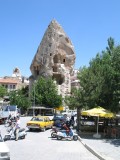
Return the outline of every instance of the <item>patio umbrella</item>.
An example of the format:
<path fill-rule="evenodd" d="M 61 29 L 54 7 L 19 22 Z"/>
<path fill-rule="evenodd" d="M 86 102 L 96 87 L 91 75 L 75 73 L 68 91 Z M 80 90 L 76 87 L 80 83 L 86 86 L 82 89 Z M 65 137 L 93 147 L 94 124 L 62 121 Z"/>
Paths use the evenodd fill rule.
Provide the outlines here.
<path fill-rule="evenodd" d="M 101 137 L 98 133 L 98 127 L 99 121 L 99 117 L 110 118 L 114 118 L 115 117 L 114 113 L 111 112 L 101 107 L 97 107 L 95 108 L 83 111 L 81 113 L 82 116 L 94 116 L 98 117 L 97 126 L 97 133 L 93 136 L 96 138 L 100 138 Z"/>
<path fill-rule="evenodd" d="M 86 116 L 97 116 L 107 118 L 111 118 L 115 117 L 114 113 L 111 112 L 101 107 L 97 107 L 92 109 L 86 110 L 81 112 L 81 115 Z"/>

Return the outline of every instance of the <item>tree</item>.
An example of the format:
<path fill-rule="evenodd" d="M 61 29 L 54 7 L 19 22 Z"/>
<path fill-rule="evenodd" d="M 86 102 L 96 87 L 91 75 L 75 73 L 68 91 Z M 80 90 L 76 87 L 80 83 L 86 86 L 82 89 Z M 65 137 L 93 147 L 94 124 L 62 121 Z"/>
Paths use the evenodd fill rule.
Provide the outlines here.
<path fill-rule="evenodd" d="M 101 52 L 103 53 L 98 53 L 95 58 L 90 61 L 90 64 L 88 68 L 85 67 L 80 70 L 78 77 L 82 88 L 85 92 L 85 94 L 87 102 L 86 102 L 88 107 L 91 108 L 92 108 L 96 106 L 101 106 L 112 111 L 116 111 L 116 113 L 119 109 L 120 95 L 120 71 L 119 73 L 120 67 L 120 46 L 116 46 L 114 45 L 114 41 L 112 38 L 108 39 L 108 45 L 107 50 Z"/>
<path fill-rule="evenodd" d="M 0 85 L 0 98 L 2 98 L 7 94 L 7 90 L 4 86 Z"/>
<path fill-rule="evenodd" d="M 85 96 L 84 95 L 85 93 L 83 89 L 82 88 L 76 89 L 78 88 L 73 88 L 71 91 L 71 95 L 70 96 L 66 96 L 65 99 L 65 103 L 70 107 L 68 108 L 75 109 L 76 107 L 77 111 L 77 129 L 79 132 L 80 128 L 80 117 L 81 109 L 85 107 L 86 103 Z"/>
<path fill-rule="evenodd" d="M 46 79 L 42 77 L 41 77 L 36 81 L 38 82 L 34 83 L 32 90 L 32 99 L 33 103 L 35 100 L 35 104 L 38 105 L 42 105 L 44 106 L 53 108 L 58 107 L 62 105 L 62 96 L 57 94 L 59 93 L 58 92 L 57 87 L 53 80 L 50 78 Z"/>
<path fill-rule="evenodd" d="M 115 45 L 114 40 L 111 36 L 109 39 L 108 37 L 108 46 L 106 48 L 107 52 L 111 55 Z"/>
<path fill-rule="evenodd" d="M 68 106 L 77 108 L 78 110 L 82 109 L 83 108 L 93 108 L 97 106 L 100 106 L 110 110 L 116 112 L 120 109 L 119 107 L 120 97 L 120 45 L 116 46 L 114 45 L 114 41 L 115 40 L 110 37 L 108 40 L 108 47 L 106 47 L 106 50 L 101 53 L 97 53 L 96 57 L 91 60 L 88 67 L 84 67 L 80 68 L 78 74 L 78 78 L 80 83 L 80 87 L 81 88 L 72 90 L 70 97 L 66 97 L 65 101 Z M 78 124 L 79 122 L 79 117 L 78 119 Z M 78 117 L 79 115 L 79 111 L 78 112 Z"/>
<path fill-rule="evenodd" d="M 31 106 L 31 102 L 28 96 L 28 88 L 22 88 L 22 89 L 15 91 L 11 91 L 9 94 L 10 100 L 10 104 L 13 105 L 17 105 L 18 107 L 19 108 L 20 108 L 23 113 L 28 110 L 26 109 L 29 108 Z"/>
<path fill-rule="evenodd" d="M 111 109 L 111 110 L 115 111 L 113 110 L 119 111 L 120 109 L 119 102 L 120 104 L 120 45 L 116 47 L 115 47 L 113 51 L 113 53 L 111 57 L 111 63 L 112 71 L 111 86 L 112 93 L 113 99 L 112 99 L 110 107 Z"/>

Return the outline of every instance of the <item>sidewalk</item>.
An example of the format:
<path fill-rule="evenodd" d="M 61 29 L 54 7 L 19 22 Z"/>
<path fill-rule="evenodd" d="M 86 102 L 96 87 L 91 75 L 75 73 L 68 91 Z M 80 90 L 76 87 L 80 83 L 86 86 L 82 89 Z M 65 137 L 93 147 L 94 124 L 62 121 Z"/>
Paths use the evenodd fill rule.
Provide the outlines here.
<path fill-rule="evenodd" d="M 120 159 L 120 139 L 107 139 L 103 138 L 103 137 L 99 139 L 93 138 L 93 132 L 92 134 L 88 133 L 90 134 L 83 133 L 82 135 L 81 133 L 79 139 L 84 146 L 91 152 L 95 155 L 101 160 L 116 160 Z"/>

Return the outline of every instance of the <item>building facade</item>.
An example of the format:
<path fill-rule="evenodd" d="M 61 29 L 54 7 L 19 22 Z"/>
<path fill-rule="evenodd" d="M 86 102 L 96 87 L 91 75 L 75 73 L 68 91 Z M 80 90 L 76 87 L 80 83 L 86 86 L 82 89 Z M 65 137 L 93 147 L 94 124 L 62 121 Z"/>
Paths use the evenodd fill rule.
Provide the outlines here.
<path fill-rule="evenodd" d="M 25 87 L 29 85 L 29 79 L 22 76 L 20 72 L 19 68 L 16 67 L 13 71 L 12 75 L 11 76 L 7 76 L 0 78 L 0 85 L 4 86 L 7 90 L 9 92 L 15 90 L 22 89 L 20 88 Z"/>

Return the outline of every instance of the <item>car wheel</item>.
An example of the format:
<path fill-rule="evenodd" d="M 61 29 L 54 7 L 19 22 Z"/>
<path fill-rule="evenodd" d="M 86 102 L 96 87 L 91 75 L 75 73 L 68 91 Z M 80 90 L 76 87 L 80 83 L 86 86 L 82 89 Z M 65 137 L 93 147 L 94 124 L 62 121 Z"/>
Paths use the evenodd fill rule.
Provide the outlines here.
<path fill-rule="evenodd" d="M 29 127 L 29 131 L 32 131 L 34 129 L 30 128 Z"/>
<path fill-rule="evenodd" d="M 10 140 L 10 136 L 9 135 L 5 135 L 4 140 L 5 141 Z"/>
<path fill-rule="evenodd" d="M 46 128 L 45 126 L 43 129 L 42 127 L 42 131 L 45 132 Z"/>
<path fill-rule="evenodd" d="M 21 139 L 25 139 L 25 135 L 21 137 L 23 138 Z"/>
<path fill-rule="evenodd" d="M 7 138 L 5 137 L 2 139 L 5 141 L 7 141 Z"/>

